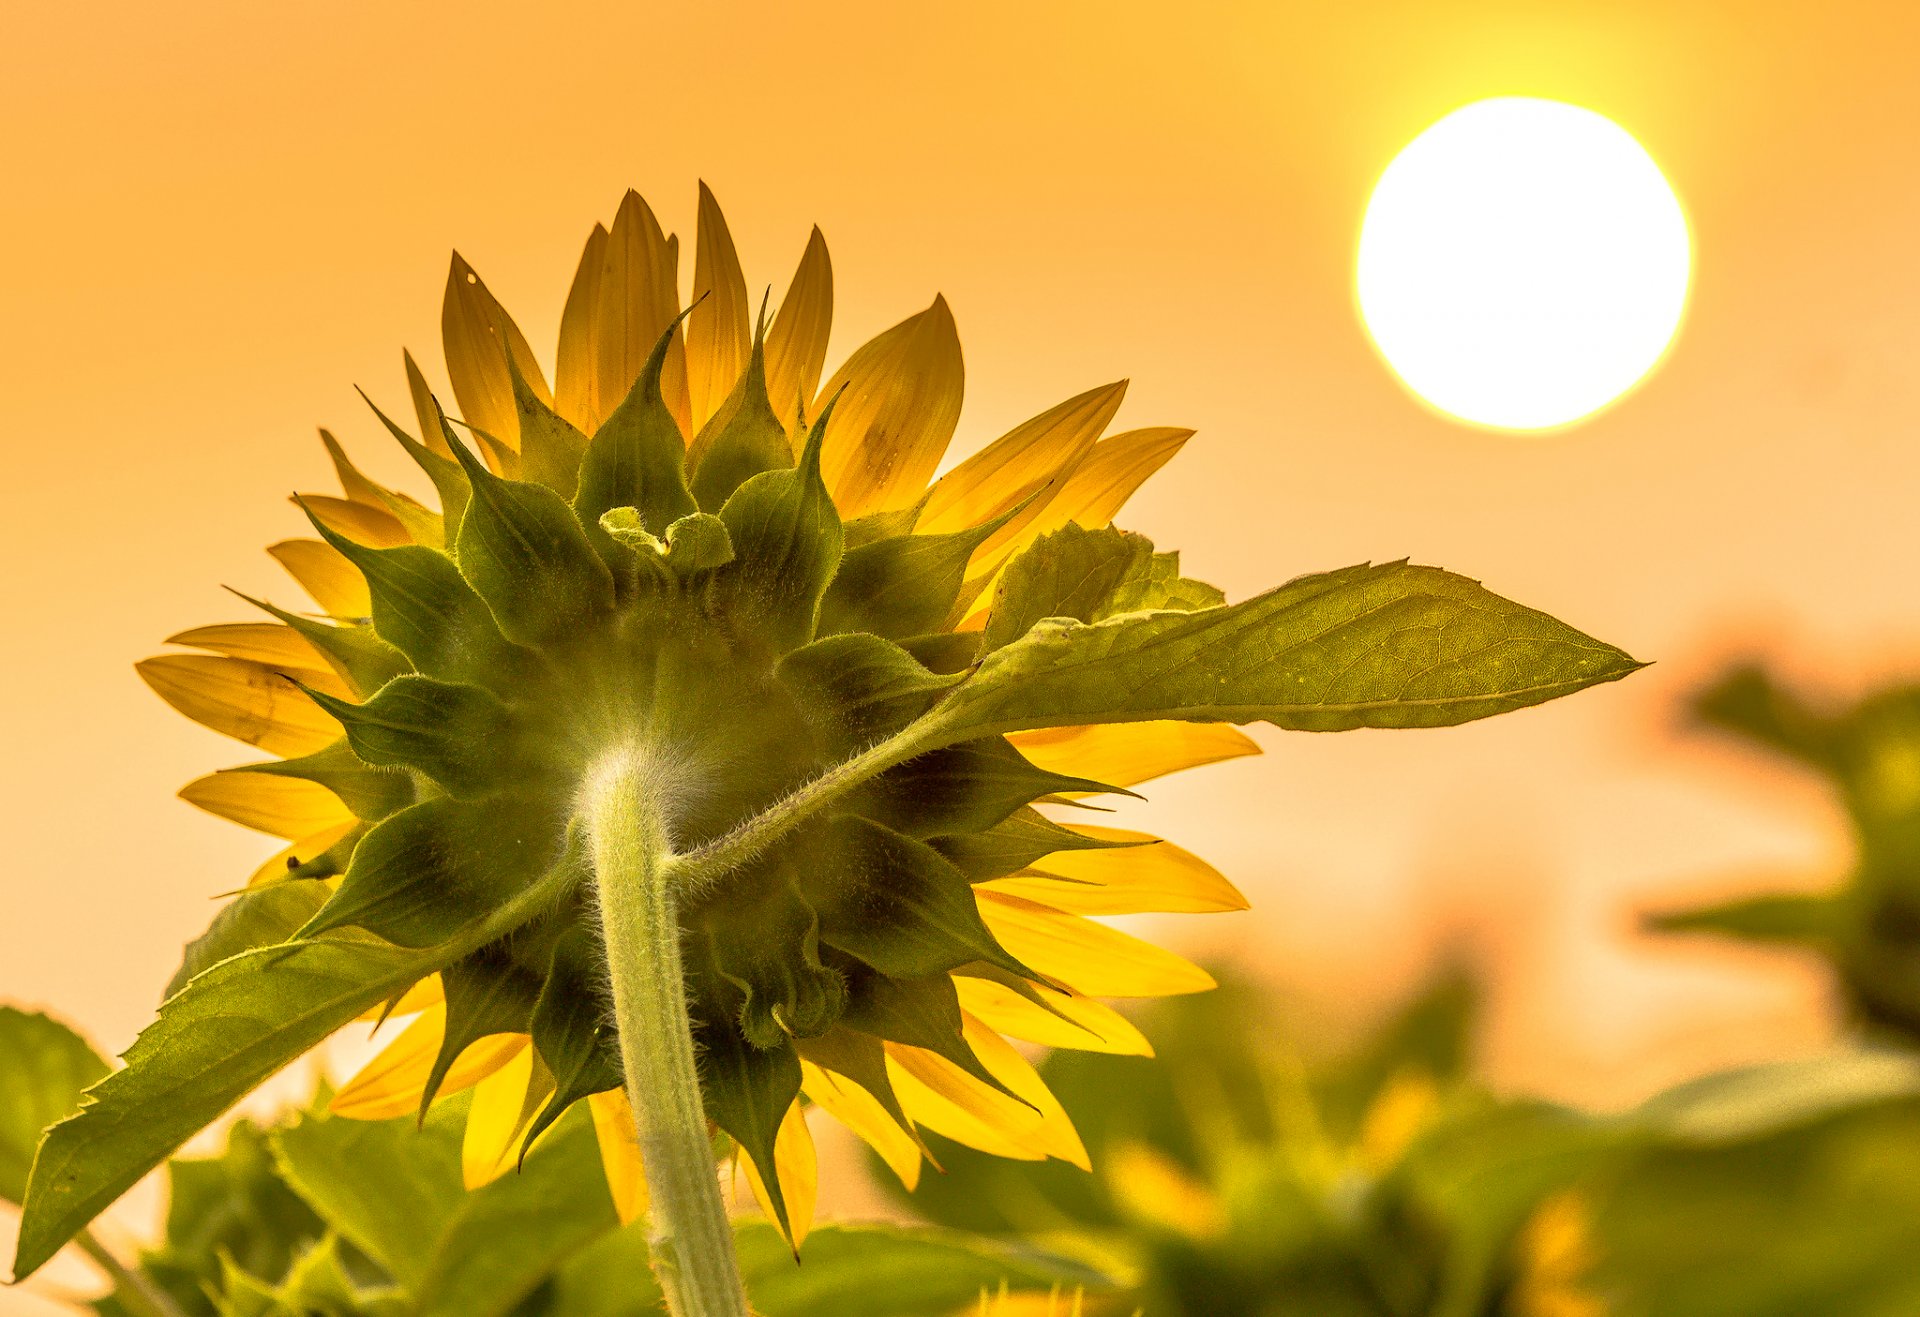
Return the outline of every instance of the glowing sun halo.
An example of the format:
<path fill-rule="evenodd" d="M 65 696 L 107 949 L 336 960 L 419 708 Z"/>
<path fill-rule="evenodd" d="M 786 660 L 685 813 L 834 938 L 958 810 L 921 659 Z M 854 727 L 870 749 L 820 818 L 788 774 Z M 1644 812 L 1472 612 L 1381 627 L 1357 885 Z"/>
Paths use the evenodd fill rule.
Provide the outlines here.
<path fill-rule="evenodd" d="M 1401 380 L 1425 402 L 1459 419 L 1503 430 L 1547 430 L 1582 419 L 1621 396 L 1658 363 L 1679 326 L 1689 285 L 1691 246 L 1682 207 L 1655 162 L 1625 130 L 1599 114 L 1569 104 L 1530 98 L 1502 98 L 1473 103 L 1439 120 L 1403 149 L 1382 174 L 1367 207 L 1358 248 L 1356 279 L 1359 310 L 1375 345 Z"/>

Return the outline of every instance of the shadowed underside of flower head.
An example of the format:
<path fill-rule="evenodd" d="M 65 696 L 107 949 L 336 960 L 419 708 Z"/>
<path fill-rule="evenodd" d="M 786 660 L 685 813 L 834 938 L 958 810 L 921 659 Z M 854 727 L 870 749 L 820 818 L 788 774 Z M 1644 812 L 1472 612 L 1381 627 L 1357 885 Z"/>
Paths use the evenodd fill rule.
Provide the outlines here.
<path fill-rule="evenodd" d="M 633 1216 L 647 1196 L 609 1015 L 581 798 L 606 763 L 625 764 L 693 875 L 679 909 L 704 1103 L 763 1203 L 797 1243 L 811 1217 L 815 1178 L 806 1104 L 846 1123 L 911 1185 L 922 1164 L 921 1127 L 1009 1158 L 1086 1160 L 1071 1121 L 1010 1041 L 1146 1053 L 1145 1039 L 1099 999 L 1195 992 L 1211 981 L 1186 961 L 1099 922 L 1101 915 L 1243 909 L 1235 887 L 1195 855 L 1151 836 L 1078 821 L 1084 799 L 1256 750 L 1235 721 L 1311 730 L 1457 724 L 1613 679 L 1637 666 L 1621 652 L 1447 573 L 1396 563 L 1305 577 L 1239 605 L 1180 573 L 1177 557 L 1110 525 L 1121 504 L 1189 438 L 1172 427 L 1108 433 L 1125 385 L 1093 388 L 1047 410 L 933 479 L 956 428 L 963 386 L 959 339 L 942 299 L 861 346 L 822 384 L 833 292 L 826 245 L 816 229 L 775 313 L 755 307 L 718 205 L 701 189 L 691 309 L 681 310 L 677 245 L 635 193 L 589 239 L 566 303 L 552 379 L 479 277 L 455 255 L 442 318 L 456 422 L 406 358 L 413 426 L 378 417 L 432 482 L 436 507 L 371 481 L 324 432 L 343 492 L 298 497 L 316 535 L 271 546 L 315 606 L 181 633 L 141 674 L 179 711 L 277 757 L 188 784 L 188 801 L 289 842 L 191 947 L 159 1021 L 85 1111 L 50 1138 L 20 1254 L 27 1269 L 156 1158 L 273 1069 L 357 1015 L 392 1013 L 398 1035 L 333 1101 L 341 1116 L 390 1117 L 471 1088 L 464 1161 L 472 1183 L 500 1174 L 574 1103 L 589 1104 L 617 1205 Z M 165 1097 L 173 1126 L 103 1154 L 112 1110 Z"/>

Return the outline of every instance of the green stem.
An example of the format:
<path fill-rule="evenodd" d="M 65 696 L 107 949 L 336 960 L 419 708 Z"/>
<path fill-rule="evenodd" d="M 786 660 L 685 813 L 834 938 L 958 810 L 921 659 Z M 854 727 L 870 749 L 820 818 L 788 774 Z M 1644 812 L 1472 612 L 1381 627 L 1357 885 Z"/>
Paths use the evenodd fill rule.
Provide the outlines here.
<path fill-rule="evenodd" d="M 628 1096 L 634 1111 L 650 1196 L 649 1218 L 654 1266 L 673 1317 L 747 1317 L 747 1306 L 702 1104 L 681 953 L 677 889 L 670 871 L 671 850 L 657 806 L 658 791 L 637 754 L 621 751 L 602 762 L 588 780 L 583 799 Z"/>
<path fill-rule="evenodd" d="M 103 1244 L 90 1228 L 82 1228 L 75 1237 L 75 1242 L 116 1286 L 115 1296 L 127 1311 L 139 1317 L 186 1317 L 170 1296 L 141 1271 L 127 1266 Z"/>

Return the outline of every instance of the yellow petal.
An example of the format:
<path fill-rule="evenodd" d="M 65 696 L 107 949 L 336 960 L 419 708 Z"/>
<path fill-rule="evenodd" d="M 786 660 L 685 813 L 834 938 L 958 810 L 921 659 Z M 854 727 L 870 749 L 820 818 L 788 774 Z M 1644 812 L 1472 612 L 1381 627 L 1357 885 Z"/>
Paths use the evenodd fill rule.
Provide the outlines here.
<path fill-rule="evenodd" d="M 390 1017 L 403 1017 L 416 1014 L 433 1006 L 444 1004 L 444 991 L 439 974 L 434 973 L 416 982 L 390 1007 L 383 1003 L 369 1009 L 355 1019 L 378 1025 Z"/>
<path fill-rule="evenodd" d="M 725 218 L 706 183 L 700 182 L 693 296 L 696 301 L 686 323 L 687 372 L 691 406 L 691 434 L 697 434 L 733 389 L 748 361 L 753 330 L 752 313 L 740 264 Z"/>
<path fill-rule="evenodd" d="M 963 1038 L 985 1068 L 1020 1100 L 992 1088 L 931 1051 L 889 1041 L 885 1044 L 891 1077 L 908 1118 L 947 1137 L 989 1153 L 1024 1161 L 1056 1157 L 1087 1169 L 1086 1151 L 1066 1114 L 1035 1071 L 1007 1042 L 976 1018 L 963 1012 Z"/>
<path fill-rule="evenodd" d="M 979 889 L 1003 893 L 1074 914 L 1107 915 L 1141 913 L 1207 913 L 1248 909 L 1246 897 L 1212 866 L 1183 848 L 1145 833 L 1076 824 L 1072 830 L 1105 841 L 1132 843 L 1122 848 L 1055 852 L 1018 873 L 978 885 Z"/>
<path fill-rule="evenodd" d="M 597 358 L 598 400 L 608 415 L 626 398 L 652 349 L 678 313 L 677 240 L 666 238 L 651 210 L 635 191 L 626 192 L 608 236 L 604 268 L 599 283 L 593 338 Z M 684 335 L 675 335 L 662 374 L 662 391 L 684 434 L 690 434 Z"/>
<path fill-rule="evenodd" d="M 999 1034 L 1046 1046 L 1125 1055 L 1153 1056 L 1153 1048 L 1138 1029 L 1112 1009 L 1083 996 L 1062 992 L 1041 984 L 1033 987 L 1052 1007 L 1051 1011 L 996 981 L 955 974 L 953 980 L 963 1008 Z"/>
<path fill-rule="evenodd" d="M 368 617 L 371 611 L 370 597 L 365 580 L 346 558 L 331 546 L 319 540 L 292 539 L 269 546 L 268 553 L 275 558 L 328 615 L 340 619 L 356 619 Z"/>
<path fill-rule="evenodd" d="M 514 1167 L 522 1134 L 538 1110 L 537 1097 L 534 1068 L 535 1052 L 531 1047 L 521 1047 L 506 1063 L 474 1084 L 474 1094 L 468 1114 L 462 1149 L 463 1182 L 469 1190 L 480 1188 Z"/>
<path fill-rule="evenodd" d="M 818 1169 L 815 1146 L 803 1114 L 801 1103 L 796 1100 L 788 1109 L 776 1134 L 774 1159 L 791 1229 L 788 1240 L 796 1254 L 811 1230 L 817 1201 Z M 744 1147 L 736 1144 L 740 1167 L 744 1172 L 756 1202 L 764 1215 L 778 1226 L 779 1221 L 762 1177 L 751 1156 Z"/>
<path fill-rule="evenodd" d="M 802 1090 L 808 1099 L 867 1143 L 887 1164 L 910 1192 L 917 1186 L 923 1159 L 917 1142 L 864 1087 L 801 1058 Z"/>
<path fill-rule="evenodd" d="M 604 1170 L 619 1219 L 625 1225 L 645 1215 L 649 1202 L 649 1193 L 634 1114 L 624 1089 L 613 1089 L 590 1095 L 588 1100 Z"/>
<path fill-rule="evenodd" d="M 1104 1181 L 1112 1187 L 1119 1207 L 1128 1215 L 1179 1235 L 1203 1239 L 1218 1234 L 1226 1225 L 1226 1212 L 1217 1194 L 1178 1163 L 1147 1144 L 1127 1141 L 1109 1150 Z"/>
<path fill-rule="evenodd" d="M 890 328 L 855 351 L 823 388 L 810 415 L 837 397 L 822 449 L 822 475 L 843 519 L 910 506 L 918 500 L 950 442 L 960 414 L 965 375 L 957 332 L 945 299 L 938 296 L 926 310 Z"/>
<path fill-rule="evenodd" d="M 443 1001 L 424 1005 L 419 1014 L 396 1038 L 372 1058 L 342 1087 L 329 1104 L 329 1112 L 346 1118 L 372 1120 L 389 1119 L 415 1114 L 444 1035 L 445 1009 Z M 440 1097 L 464 1090 L 501 1071 L 529 1048 L 530 1038 L 523 1034 L 488 1035 L 469 1045 L 453 1063 L 440 1087 Z"/>
<path fill-rule="evenodd" d="M 1173 995 L 1207 990 L 1216 984 L 1205 971 L 1173 953 L 1080 916 L 1067 914 L 1025 899 L 990 890 L 976 889 L 976 897 L 983 919 L 1003 947 L 1019 961 L 1085 995 L 1097 997 L 1140 997 Z"/>
<path fill-rule="evenodd" d="M 351 500 L 322 495 L 305 494 L 300 497 L 305 506 L 323 525 L 357 543 L 377 548 L 392 547 L 413 542 L 412 538 L 399 520 L 383 507 L 373 507 Z"/>
<path fill-rule="evenodd" d="M 466 261 L 456 251 L 452 258 L 442 312 L 443 344 L 447 370 L 462 419 L 511 448 L 519 448 L 518 414 L 507 358 L 508 350 L 530 388 L 549 406 L 553 400 L 545 379 L 524 336 Z"/>
<path fill-rule="evenodd" d="M 326 661 L 295 629 L 278 623 L 258 623 L 249 622 L 205 626 L 178 633 L 168 638 L 166 643 L 204 650 L 234 658 L 256 661 L 278 669 L 318 673 L 331 671 Z"/>
<path fill-rule="evenodd" d="M 312 837 L 332 829 L 350 827 L 356 820 L 339 798 L 319 784 L 301 779 L 261 773 L 227 772 L 208 775 L 191 782 L 179 790 L 179 796 L 197 807 L 250 828 L 290 840 Z"/>
<path fill-rule="evenodd" d="M 250 888 L 266 885 L 284 879 L 290 869 L 323 853 L 353 830 L 356 825 L 355 820 L 334 825 L 313 835 L 296 840 L 257 868 L 246 885 Z"/>
<path fill-rule="evenodd" d="M 210 655 L 178 654 L 150 658 L 135 666 L 147 683 L 178 711 L 212 729 L 275 754 L 292 757 L 317 751 L 342 736 L 341 726 L 283 674 L 261 663 Z"/>
<path fill-rule="evenodd" d="M 1076 776 L 1124 788 L 1178 771 L 1261 752 L 1258 744 L 1232 724 L 1154 720 L 1137 722 L 1016 732 L 1008 738 L 1038 767 L 1069 776 Z"/>
<path fill-rule="evenodd" d="M 967 529 L 1008 511 L 1033 490 L 1051 481 L 1060 481 L 1083 460 L 1118 409 L 1127 385 L 1122 381 L 1088 391 L 1059 404 L 1020 425 L 950 471 L 935 486 L 915 529 L 925 534 L 946 533 Z M 1044 496 L 1018 520 L 1029 521 L 1043 504 Z M 995 535 L 996 540 L 1013 529 L 1011 525 Z"/>
<path fill-rule="evenodd" d="M 822 232 L 814 227 L 796 273 L 768 331 L 765 347 L 768 394 L 773 409 L 793 434 L 799 431 L 801 410 L 818 392 L 830 332 L 833 301 L 831 262 Z"/>
<path fill-rule="evenodd" d="M 595 318 L 609 237 L 606 227 L 596 224 L 586 243 L 562 313 L 555 371 L 555 410 L 584 433 L 592 435 L 605 418 L 606 411 L 599 397 L 598 361 L 595 346 Z"/>
<path fill-rule="evenodd" d="M 441 410 L 411 353 L 403 350 L 403 364 L 420 432 L 420 442 L 435 453 L 452 460 L 453 456 L 442 425 Z"/>
<path fill-rule="evenodd" d="M 385 507 L 384 490 L 358 470 L 337 440 L 329 431 L 323 428 L 319 434 L 347 498 L 366 507 L 380 509 Z"/>
<path fill-rule="evenodd" d="M 1134 492 L 1181 449 L 1194 432 L 1184 428 L 1154 427 L 1120 433 L 1096 443 L 1049 508 L 1036 535 L 1074 521 L 1090 530 L 1107 526 Z"/>

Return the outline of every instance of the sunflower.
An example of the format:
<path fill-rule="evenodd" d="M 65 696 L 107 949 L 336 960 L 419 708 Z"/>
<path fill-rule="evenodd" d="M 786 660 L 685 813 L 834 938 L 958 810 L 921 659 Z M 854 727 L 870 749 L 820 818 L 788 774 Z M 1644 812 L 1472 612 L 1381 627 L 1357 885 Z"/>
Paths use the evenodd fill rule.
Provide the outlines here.
<path fill-rule="evenodd" d="M 589 238 L 564 308 L 553 380 L 475 271 L 454 256 L 442 317 L 457 423 L 405 358 L 415 427 L 374 414 L 433 484 L 437 507 L 375 483 L 324 433 L 342 493 L 294 496 L 316 533 L 270 547 L 316 608 L 255 601 L 268 619 L 184 631 L 140 672 L 177 710 L 278 757 L 189 783 L 189 802 L 289 842 L 189 950 L 156 1023 L 41 1150 L 19 1248 L 23 1275 L 152 1164 L 275 1069 L 359 1015 L 411 1017 L 396 1039 L 337 1095 L 342 1116 L 389 1116 L 470 1089 L 464 1165 L 474 1183 L 506 1170 L 576 1105 L 588 1107 L 620 1211 L 647 1214 L 675 1312 L 744 1312 L 715 1174 L 713 1133 L 796 1248 L 811 1217 L 816 1179 L 806 1106 L 845 1122 L 911 1185 L 925 1159 L 922 1128 L 1009 1158 L 1088 1160 L 1070 1119 L 1012 1041 L 1144 1053 L 1145 1039 L 1100 999 L 1190 993 L 1212 985 L 1192 964 L 1102 923 L 1100 916 L 1243 909 L 1241 894 L 1203 860 L 1168 842 L 1062 813 L 1164 774 L 1255 752 L 1236 722 L 1311 730 L 1448 725 L 1540 702 L 1632 671 L 1622 652 L 1459 577 L 1398 561 L 1308 576 L 1239 604 L 1181 573 L 1178 557 L 1110 524 L 1124 501 L 1190 437 L 1175 427 L 1109 433 L 1125 384 L 1090 389 L 1040 413 L 934 479 L 958 422 L 964 373 L 953 319 L 941 299 L 857 349 L 823 385 L 832 267 L 817 229 L 774 315 L 755 307 L 719 207 L 702 187 L 690 307 L 677 296 L 678 246 L 634 193 Z"/>

